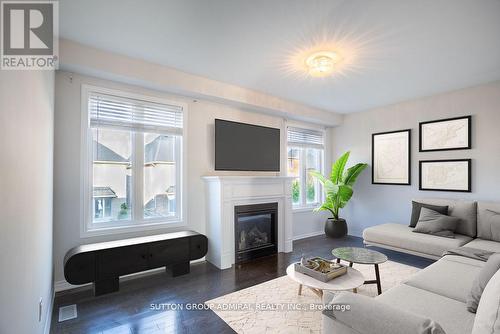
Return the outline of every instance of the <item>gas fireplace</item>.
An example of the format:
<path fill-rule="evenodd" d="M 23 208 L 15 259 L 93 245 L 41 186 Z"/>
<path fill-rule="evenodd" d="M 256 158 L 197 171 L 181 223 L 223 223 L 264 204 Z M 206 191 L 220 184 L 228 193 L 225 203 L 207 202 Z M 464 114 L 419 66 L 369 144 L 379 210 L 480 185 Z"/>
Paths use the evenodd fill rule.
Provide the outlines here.
<path fill-rule="evenodd" d="M 235 261 L 236 263 L 255 258 L 277 253 L 277 225 L 278 203 L 268 203 L 264 204 L 257 204 L 251 205 L 235 206 Z"/>

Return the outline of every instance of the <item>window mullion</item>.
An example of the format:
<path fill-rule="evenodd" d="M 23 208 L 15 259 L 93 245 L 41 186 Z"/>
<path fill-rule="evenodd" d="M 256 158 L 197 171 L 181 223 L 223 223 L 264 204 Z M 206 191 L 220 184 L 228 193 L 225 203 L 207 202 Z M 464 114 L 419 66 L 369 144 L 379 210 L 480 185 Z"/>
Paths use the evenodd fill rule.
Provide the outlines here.
<path fill-rule="evenodd" d="M 182 211 L 183 199 L 182 187 L 181 186 L 184 177 L 182 173 L 183 169 L 182 150 L 183 150 L 182 143 L 182 137 L 176 135 L 175 140 L 174 151 L 176 164 L 175 169 L 176 176 L 175 187 L 175 198 L 176 216 L 179 220 L 182 217 L 184 219 Z"/>
<path fill-rule="evenodd" d="M 143 215 L 144 211 L 143 203 L 144 193 L 144 134 L 139 132 L 134 132 L 132 136 L 133 140 L 133 146 L 134 148 L 133 157 L 134 155 L 132 171 L 133 197 L 133 221 L 136 223 L 141 223 L 144 219 Z"/>
<path fill-rule="evenodd" d="M 300 160 L 300 168 L 301 178 L 300 182 L 301 186 L 301 205 L 304 206 L 306 205 L 306 164 L 305 160 L 306 156 L 306 150 L 305 148 L 301 148 L 299 152 Z"/>
<path fill-rule="evenodd" d="M 94 214 L 94 208 L 93 185 L 94 172 L 93 167 L 94 167 L 93 154 L 93 134 L 91 128 L 86 129 L 86 147 L 83 148 L 86 150 L 86 158 L 87 156 L 86 167 L 88 168 L 86 176 L 85 185 L 88 193 L 84 193 L 89 201 L 85 208 L 87 211 L 85 216 L 85 223 L 87 224 L 87 228 L 90 228 L 92 226 Z"/>
<path fill-rule="evenodd" d="M 320 163 L 321 172 L 323 175 L 327 175 L 327 179 L 329 175 L 329 174 L 325 168 L 325 155 L 324 150 L 320 150 L 320 154 L 319 155 L 320 159 L 319 163 Z M 318 201 L 322 202 L 326 199 L 326 195 L 325 197 L 323 186 L 318 181 L 318 190 L 319 192 Z"/>

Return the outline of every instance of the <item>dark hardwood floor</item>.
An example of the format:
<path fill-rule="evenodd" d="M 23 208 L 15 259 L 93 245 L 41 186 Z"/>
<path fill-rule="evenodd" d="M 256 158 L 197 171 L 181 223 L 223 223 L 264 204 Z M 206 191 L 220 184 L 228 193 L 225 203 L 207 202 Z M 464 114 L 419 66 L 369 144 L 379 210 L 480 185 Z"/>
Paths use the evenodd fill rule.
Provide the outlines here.
<path fill-rule="evenodd" d="M 90 289 L 79 289 L 60 293 L 55 297 L 51 331 L 52 334 L 67 333 L 75 334 L 84 333 L 122 334 L 155 333 L 233 333 L 235 332 L 211 311 L 163 310 L 151 310 L 151 304 L 182 303 L 199 303 L 285 275 L 287 266 L 292 262 L 300 259 L 301 255 L 331 257 L 331 250 L 336 247 L 351 246 L 363 247 L 361 238 L 351 236 L 341 239 L 330 239 L 322 236 L 294 241 L 294 252 L 286 254 L 282 253 L 255 260 L 222 271 L 207 262 L 203 262 L 192 264 L 190 274 L 174 278 L 170 277 L 165 272 L 161 272 L 120 283 L 120 291 L 115 293 L 94 298 Z M 387 254 L 390 260 L 423 268 L 431 264 L 431 260 L 387 250 L 372 248 Z M 78 318 L 59 323 L 58 318 L 59 307 L 77 303 Z"/>

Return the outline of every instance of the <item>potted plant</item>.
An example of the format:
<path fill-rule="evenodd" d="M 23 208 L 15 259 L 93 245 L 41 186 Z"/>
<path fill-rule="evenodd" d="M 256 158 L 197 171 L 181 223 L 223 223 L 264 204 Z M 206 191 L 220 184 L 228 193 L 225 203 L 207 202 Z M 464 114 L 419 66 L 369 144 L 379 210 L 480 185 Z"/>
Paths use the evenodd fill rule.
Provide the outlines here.
<path fill-rule="evenodd" d="M 325 202 L 313 211 L 328 211 L 333 215 L 325 221 L 325 234 L 330 237 L 337 238 L 344 237 L 347 233 L 347 225 L 345 220 L 339 217 L 339 210 L 344 207 L 351 198 L 353 194 L 353 186 L 357 178 L 360 174 L 368 165 L 364 163 L 359 163 L 349 168 L 344 172 L 346 164 L 349 158 L 350 152 L 348 151 L 341 156 L 338 160 L 333 163 L 331 173 L 329 179 L 316 171 L 312 171 L 309 173 L 322 184 L 325 195 Z"/>

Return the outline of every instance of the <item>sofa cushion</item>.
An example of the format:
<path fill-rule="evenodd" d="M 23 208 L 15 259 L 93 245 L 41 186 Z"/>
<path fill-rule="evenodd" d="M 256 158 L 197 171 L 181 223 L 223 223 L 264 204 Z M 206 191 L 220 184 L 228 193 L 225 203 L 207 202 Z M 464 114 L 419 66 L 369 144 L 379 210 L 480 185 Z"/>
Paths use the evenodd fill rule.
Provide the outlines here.
<path fill-rule="evenodd" d="M 484 250 L 494 252 L 500 252 L 500 242 L 499 242 L 477 238 L 469 242 L 465 245 L 463 246 Z"/>
<path fill-rule="evenodd" d="M 496 333 L 500 333 L 500 271 L 497 271 L 495 275 L 491 278 L 483 292 L 477 311 L 472 333 L 473 334 Z"/>
<path fill-rule="evenodd" d="M 471 289 L 473 282 L 484 264 L 484 262 L 475 259 L 474 265 L 450 260 L 445 257 L 420 271 L 407 280 L 405 284 L 421 289 L 441 295 L 445 297 L 465 303 L 467 299 L 468 294 Z"/>
<path fill-rule="evenodd" d="M 456 229 L 456 233 L 466 235 L 471 237 L 475 237 L 477 233 L 477 203 L 473 201 L 460 200 L 450 199 L 415 199 L 414 201 L 432 205 L 444 206 L 448 206 L 448 215 L 455 217 L 462 219 L 461 220 Z"/>
<path fill-rule="evenodd" d="M 484 202 L 478 202 L 478 215 L 477 230 L 478 238 L 500 242 L 500 203 Z"/>
<path fill-rule="evenodd" d="M 444 238 L 437 236 L 415 233 L 412 232 L 413 228 L 404 225 L 389 223 L 366 228 L 363 232 L 363 237 L 365 241 L 398 248 L 420 253 L 431 255 L 437 257 L 441 256 L 444 251 L 459 247 L 473 239 L 465 235 L 455 234 L 455 238 Z"/>
<path fill-rule="evenodd" d="M 454 217 L 442 214 L 434 210 L 423 207 L 418 221 L 413 231 L 414 232 L 434 235 L 443 237 L 454 238 L 454 232 L 460 220 L 459 218 Z"/>
<path fill-rule="evenodd" d="M 449 254 L 451 255 L 446 255 L 441 259 L 445 259 L 447 261 L 459 262 L 460 263 L 478 267 L 483 267 L 485 263 L 485 261 L 483 261 L 476 259 L 463 256 L 459 255 L 455 255 Z"/>
<path fill-rule="evenodd" d="M 448 215 L 448 206 L 438 206 L 412 201 L 412 210 L 409 227 L 415 227 L 420 217 L 422 207 L 427 208 L 438 212 L 442 214 Z"/>
<path fill-rule="evenodd" d="M 465 304 L 453 299 L 448 298 L 425 290 L 420 289 L 404 284 L 402 284 L 387 291 L 374 299 L 390 305 L 394 307 L 418 314 L 424 317 L 428 317 L 440 324 L 447 334 L 460 334 L 465 333 L 470 334 L 474 323 L 474 315 L 466 310 Z"/>
<path fill-rule="evenodd" d="M 336 320 L 331 318 L 331 317 L 324 315 L 321 317 L 322 321 L 322 333 L 348 334 L 359 334 L 355 332 L 354 333 L 353 329 Z"/>
<path fill-rule="evenodd" d="M 493 276 L 500 268 L 500 252 L 492 255 L 481 269 L 474 280 L 466 300 L 467 308 L 470 312 L 476 313 L 477 308 L 484 290 L 489 281 Z"/>
<path fill-rule="evenodd" d="M 446 334 L 438 323 L 430 317 L 425 317 L 413 312 L 409 312 L 404 309 L 395 307 L 387 303 L 380 302 L 373 298 L 362 295 L 349 292 L 341 292 L 336 295 L 330 305 L 346 305 L 350 306 L 350 310 L 324 310 L 322 314 L 351 328 L 355 333 L 370 334 L 399 334 L 403 333 L 424 334 Z"/>

